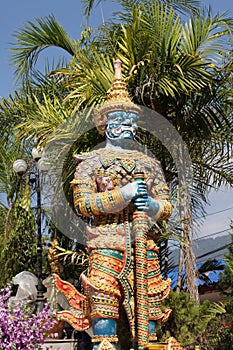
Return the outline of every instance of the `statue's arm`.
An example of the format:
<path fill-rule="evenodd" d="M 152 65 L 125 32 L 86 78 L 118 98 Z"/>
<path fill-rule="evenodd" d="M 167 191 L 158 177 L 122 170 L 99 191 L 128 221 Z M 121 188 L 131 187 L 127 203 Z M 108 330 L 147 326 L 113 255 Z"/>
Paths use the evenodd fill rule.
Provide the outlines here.
<path fill-rule="evenodd" d="M 161 167 L 159 162 L 157 160 L 154 164 L 154 176 L 151 187 L 149 190 L 149 198 L 148 196 L 149 203 L 149 207 L 148 214 L 152 216 L 158 221 L 166 220 L 171 216 L 172 210 L 172 206 L 169 193 L 169 187 L 168 187 Z"/>
<path fill-rule="evenodd" d="M 79 180 L 75 179 L 72 181 L 73 189 L 74 204 L 77 214 L 81 216 L 93 216 L 100 215 L 105 213 L 107 214 L 117 212 L 123 209 L 127 205 L 121 193 L 120 189 L 115 189 L 110 191 L 102 192 L 95 192 L 96 187 L 95 183 L 86 178 L 87 179 Z"/>

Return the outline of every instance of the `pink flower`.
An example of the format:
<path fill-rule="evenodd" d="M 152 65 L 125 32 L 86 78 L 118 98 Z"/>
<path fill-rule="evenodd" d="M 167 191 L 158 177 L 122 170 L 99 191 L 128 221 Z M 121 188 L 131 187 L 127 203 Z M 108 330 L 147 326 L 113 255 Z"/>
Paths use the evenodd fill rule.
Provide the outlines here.
<path fill-rule="evenodd" d="M 50 305 L 46 303 L 43 310 L 39 313 L 31 313 L 26 304 L 22 302 L 18 303 L 13 309 L 9 309 L 9 299 L 11 295 L 11 288 L 9 287 L 0 290 L 0 350 L 22 350 L 41 349 L 41 346 L 44 342 L 44 334 L 53 327 L 56 321 L 55 318 L 55 313 L 50 309 Z"/>

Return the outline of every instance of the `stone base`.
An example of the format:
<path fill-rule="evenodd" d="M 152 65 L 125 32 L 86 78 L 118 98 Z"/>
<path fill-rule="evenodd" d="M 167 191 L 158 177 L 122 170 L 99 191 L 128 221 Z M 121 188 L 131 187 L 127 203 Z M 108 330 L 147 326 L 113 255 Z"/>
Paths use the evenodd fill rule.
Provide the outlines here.
<path fill-rule="evenodd" d="M 42 345 L 42 349 L 48 349 L 46 348 L 53 349 L 57 349 L 59 348 L 61 350 L 72 350 L 77 349 L 77 345 L 78 341 L 77 340 L 67 339 L 56 339 L 52 340 L 52 339 L 50 340 L 46 340 L 43 346 Z"/>

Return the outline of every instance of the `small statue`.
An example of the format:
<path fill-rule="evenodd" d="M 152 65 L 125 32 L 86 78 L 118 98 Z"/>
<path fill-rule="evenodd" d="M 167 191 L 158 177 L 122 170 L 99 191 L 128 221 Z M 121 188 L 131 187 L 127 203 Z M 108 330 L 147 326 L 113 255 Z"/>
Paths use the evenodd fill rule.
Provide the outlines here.
<path fill-rule="evenodd" d="M 168 295 L 170 288 L 170 280 L 162 280 L 158 259 L 158 248 L 152 237 L 148 232 L 148 219 L 151 218 L 156 221 L 166 220 L 170 217 L 172 208 L 169 196 L 169 191 L 159 162 L 139 151 L 132 148 L 133 140 L 137 132 L 137 122 L 142 110 L 130 100 L 121 72 L 121 63 L 118 59 L 115 63 L 115 76 L 108 100 L 102 107 L 94 111 L 94 116 L 98 130 L 106 134 L 106 147 L 87 153 L 76 155 L 75 158 L 78 163 L 72 184 L 74 197 L 74 205 L 78 216 L 92 218 L 87 226 L 87 244 L 90 256 L 88 274 L 82 274 L 82 281 L 87 299 L 89 303 L 89 317 L 94 335 L 92 339 L 95 349 L 116 349 L 118 340 L 116 326 L 119 315 L 119 304 L 123 303 L 129 322 L 133 341 L 138 342 L 138 349 L 144 349 L 145 343 L 156 341 L 156 323 L 166 318 L 169 312 L 164 314 L 160 309 L 161 302 Z"/>
<path fill-rule="evenodd" d="M 30 310 L 29 314 L 35 311 L 36 307 L 37 290 L 36 286 L 38 285 L 38 280 L 36 276 L 32 273 L 28 271 L 22 271 L 15 276 L 13 277 L 12 282 L 14 285 L 18 285 L 17 291 L 15 296 L 11 297 L 9 301 L 9 307 L 13 309 L 16 307 L 19 302 L 19 301 L 23 301 L 27 306 L 28 310 Z"/>
<path fill-rule="evenodd" d="M 59 258 L 58 251 L 60 247 L 59 246 L 58 240 L 55 237 L 52 242 L 52 244 L 50 248 L 49 247 L 48 255 L 48 259 L 50 264 L 51 272 L 54 273 L 61 274 L 63 271 L 63 266 Z"/>

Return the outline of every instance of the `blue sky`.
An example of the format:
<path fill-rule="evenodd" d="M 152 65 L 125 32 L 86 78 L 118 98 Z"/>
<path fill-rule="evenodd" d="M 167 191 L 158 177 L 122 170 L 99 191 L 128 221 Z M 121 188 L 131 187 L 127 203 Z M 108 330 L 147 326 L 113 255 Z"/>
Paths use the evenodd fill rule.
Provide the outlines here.
<path fill-rule="evenodd" d="M 10 54 L 9 50 L 14 39 L 12 35 L 16 30 L 20 28 L 28 21 L 32 21 L 36 18 L 45 17 L 51 14 L 53 14 L 60 24 L 61 23 L 69 35 L 74 39 L 78 39 L 81 31 L 81 26 L 85 24 L 85 18 L 83 14 L 83 8 L 79 0 L 68 0 L 64 1 L 60 0 L 42 0 L 38 1 L 34 0 L 3 0 L 1 4 L 0 25 L 0 96 L 5 97 L 13 91 L 14 81 L 12 65 L 10 63 Z M 110 14 L 116 8 L 116 3 L 109 1 L 102 1 L 102 9 L 99 7 L 95 8 L 91 17 L 91 24 L 96 25 L 100 23 L 103 17 L 108 18 Z M 231 0 L 203 0 L 203 4 L 207 5 L 211 4 L 214 13 L 229 10 L 232 16 L 233 12 L 233 5 Z"/>
<path fill-rule="evenodd" d="M 79 0 L 42 0 L 38 1 L 34 0 L 3 0 L 1 4 L 0 25 L 0 97 L 5 97 L 14 90 L 14 85 L 13 68 L 10 62 L 10 45 L 14 40 L 12 35 L 16 30 L 20 28 L 28 21 L 34 21 L 35 18 L 43 18 L 49 15 L 53 14 L 59 23 L 63 25 L 68 34 L 74 39 L 79 39 L 81 28 L 86 23 L 83 13 L 83 8 Z M 229 227 L 230 218 L 233 218 L 233 209 L 217 214 L 208 216 L 207 219 L 201 229 L 201 235 L 206 235 L 213 232 L 217 232 L 225 229 Z M 211 213 L 233 207 L 232 192 L 223 190 L 216 192 L 211 192 L 210 199 L 211 205 L 208 209 L 208 212 Z M 90 24 L 95 26 L 101 23 L 103 18 L 107 19 L 116 7 L 116 3 L 109 1 L 103 1 L 102 6 L 95 9 L 91 17 Z M 231 18 L 233 14 L 233 5 L 232 0 L 204 0 L 202 1 L 207 7 L 210 3 L 213 13 L 229 11 Z"/>
<path fill-rule="evenodd" d="M 44 18 L 49 15 L 54 15 L 56 19 L 64 28 L 68 34 L 74 40 L 79 39 L 82 28 L 86 23 L 82 3 L 78 0 L 68 0 L 64 1 L 60 0 L 4 0 L 1 5 L 0 22 L 0 87 L 0 97 L 5 97 L 14 90 L 14 79 L 13 72 L 14 70 L 10 61 L 10 53 L 9 49 L 13 46 L 11 44 L 14 40 L 12 34 L 24 25 L 29 21 L 34 21 L 35 18 Z M 104 1 L 102 5 L 95 8 L 91 17 L 90 16 L 89 24 L 93 26 L 100 24 L 103 18 L 108 18 L 111 13 L 113 12 L 117 5 L 110 1 Z M 46 51 L 48 55 L 60 55 L 59 51 L 56 49 L 51 52 L 48 50 Z M 64 50 L 61 54 L 64 55 Z"/>

